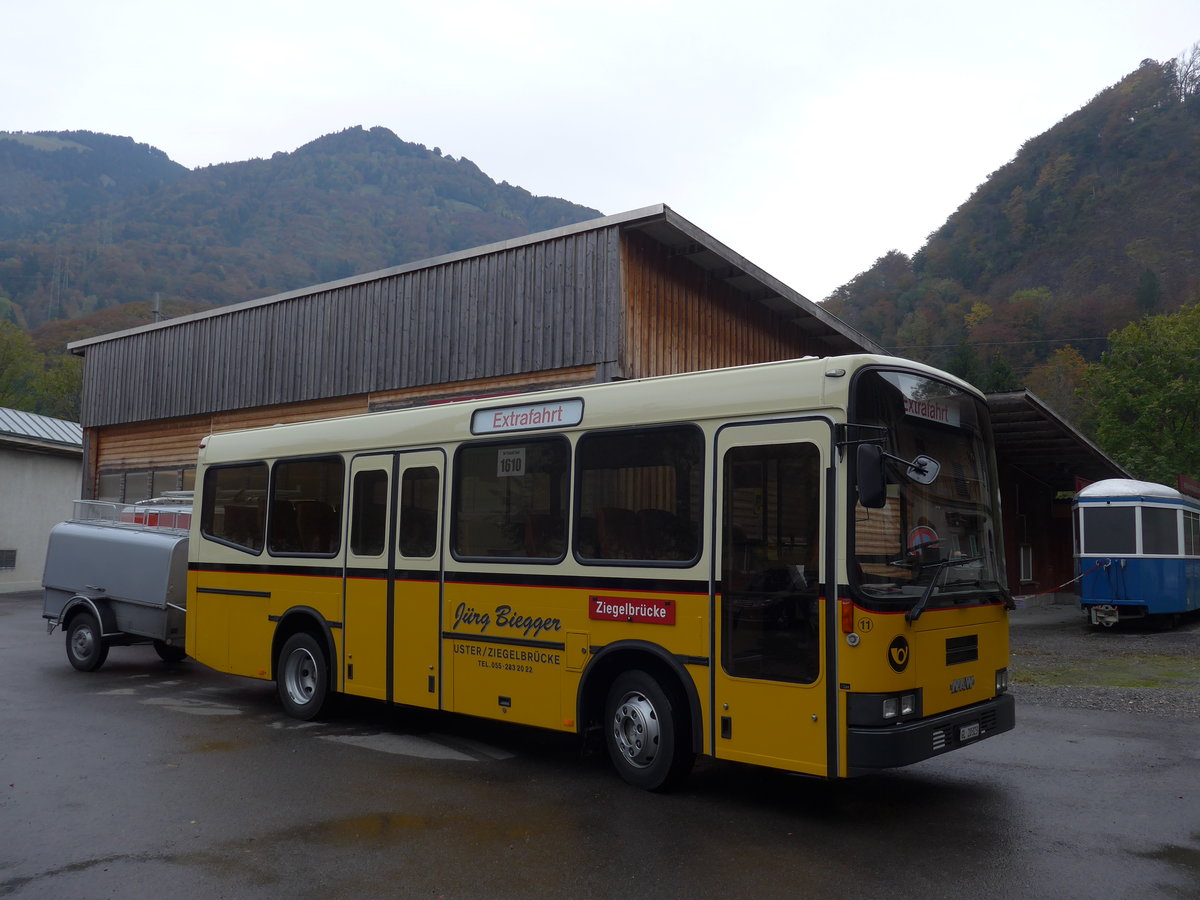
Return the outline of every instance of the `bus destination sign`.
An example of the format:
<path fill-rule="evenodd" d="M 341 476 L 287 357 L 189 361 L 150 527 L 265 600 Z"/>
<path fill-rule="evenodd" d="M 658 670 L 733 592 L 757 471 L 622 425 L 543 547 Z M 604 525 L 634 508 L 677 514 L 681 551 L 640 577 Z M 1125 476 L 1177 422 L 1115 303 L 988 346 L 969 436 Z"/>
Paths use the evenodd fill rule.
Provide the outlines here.
<path fill-rule="evenodd" d="M 472 416 L 471 428 L 472 434 L 489 434 L 538 429 L 570 427 L 581 423 L 583 414 L 583 399 L 576 398 L 538 403 L 475 410 Z"/>
<path fill-rule="evenodd" d="M 675 625 L 675 604 L 668 600 L 644 600 L 607 596 L 590 596 L 589 601 L 589 618 L 595 620 L 648 624 Z"/>

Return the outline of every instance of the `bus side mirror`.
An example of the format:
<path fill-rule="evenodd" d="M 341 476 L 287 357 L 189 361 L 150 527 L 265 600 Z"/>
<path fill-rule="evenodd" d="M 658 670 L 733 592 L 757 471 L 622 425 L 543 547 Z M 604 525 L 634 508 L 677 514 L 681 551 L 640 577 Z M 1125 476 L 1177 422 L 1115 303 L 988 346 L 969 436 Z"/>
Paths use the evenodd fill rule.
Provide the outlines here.
<path fill-rule="evenodd" d="M 882 448 L 876 444 L 863 443 L 858 445 L 856 471 L 859 504 L 868 508 L 883 508 L 886 504 L 887 497 Z"/>

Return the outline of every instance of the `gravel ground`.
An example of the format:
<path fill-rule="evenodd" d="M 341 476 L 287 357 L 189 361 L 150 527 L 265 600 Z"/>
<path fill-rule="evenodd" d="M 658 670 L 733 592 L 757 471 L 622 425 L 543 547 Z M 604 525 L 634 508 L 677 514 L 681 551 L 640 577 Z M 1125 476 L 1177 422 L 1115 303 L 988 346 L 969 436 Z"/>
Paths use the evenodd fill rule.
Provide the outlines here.
<path fill-rule="evenodd" d="M 1056 605 L 1014 610 L 1010 615 L 1011 635 L 1010 691 L 1019 703 L 1141 713 L 1175 719 L 1200 719 L 1200 615 L 1193 615 L 1173 627 L 1144 623 L 1122 624 L 1112 628 L 1092 627 L 1077 606 Z"/>

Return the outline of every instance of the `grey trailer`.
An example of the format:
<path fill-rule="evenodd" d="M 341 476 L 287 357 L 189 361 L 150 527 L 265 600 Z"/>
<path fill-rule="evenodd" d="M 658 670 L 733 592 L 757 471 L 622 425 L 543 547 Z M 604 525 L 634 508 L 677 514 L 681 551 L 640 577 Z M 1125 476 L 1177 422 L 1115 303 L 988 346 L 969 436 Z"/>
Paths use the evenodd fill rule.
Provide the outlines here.
<path fill-rule="evenodd" d="M 152 642 L 161 659 L 174 662 L 184 658 L 189 507 L 178 497 L 141 504 L 113 504 L 94 501 L 77 501 L 73 518 L 54 527 L 50 534 L 43 579 L 43 613 L 49 634 L 58 626 L 64 631 L 68 660 L 79 671 L 94 671 L 104 663 L 110 647 Z"/>

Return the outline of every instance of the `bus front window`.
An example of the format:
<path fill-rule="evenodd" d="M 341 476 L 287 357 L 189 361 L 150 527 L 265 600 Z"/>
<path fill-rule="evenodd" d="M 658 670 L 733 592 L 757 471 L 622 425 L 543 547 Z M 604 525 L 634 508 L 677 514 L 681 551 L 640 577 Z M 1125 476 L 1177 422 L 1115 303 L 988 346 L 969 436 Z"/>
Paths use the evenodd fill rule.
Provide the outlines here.
<path fill-rule="evenodd" d="M 854 505 L 853 553 L 850 577 L 859 601 L 869 609 L 915 611 L 966 604 L 1001 602 L 1007 599 L 999 539 L 999 515 L 989 421 L 981 399 L 952 385 L 911 373 L 873 370 L 861 374 L 854 387 L 851 421 L 866 428 L 851 428 L 854 439 L 882 440 L 885 497 L 880 509 Z"/>

